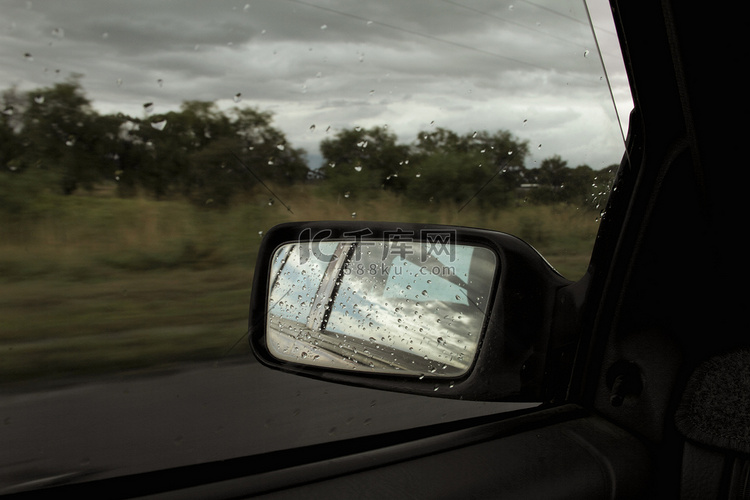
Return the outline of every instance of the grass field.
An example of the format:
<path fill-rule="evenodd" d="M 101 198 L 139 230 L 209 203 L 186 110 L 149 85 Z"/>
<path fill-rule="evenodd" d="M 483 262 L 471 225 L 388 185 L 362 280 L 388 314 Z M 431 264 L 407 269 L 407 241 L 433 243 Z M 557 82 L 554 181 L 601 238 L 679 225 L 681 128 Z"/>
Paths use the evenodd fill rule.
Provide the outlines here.
<path fill-rule="evenodd" d="M 514 234 L 534 245 L 559 272 L 573 280 L 584 274 L 598 225 L 596 213 L 567 205 L 533 206 L 523 204 L 491 212 L 445 205 L 415 206 L 387 193 L 365 200 L 333 198 L 308 187 L 277 189 L 278 200 L 262 193 L 224 211 L 199 209 L 183 201 L 154 201 L 143 198 L 119 199 L 105 192 L 76 196 L 47 198 L 44 209 L 27 216 L 0 216 L 0 382 L 7 384 L 23 380 L 73 377 L 249 354 L 245 334 L 253 268 L 262 234 L 278 222 L 310 220 L 373 220 L 439 223 L 495 229 Z"/>

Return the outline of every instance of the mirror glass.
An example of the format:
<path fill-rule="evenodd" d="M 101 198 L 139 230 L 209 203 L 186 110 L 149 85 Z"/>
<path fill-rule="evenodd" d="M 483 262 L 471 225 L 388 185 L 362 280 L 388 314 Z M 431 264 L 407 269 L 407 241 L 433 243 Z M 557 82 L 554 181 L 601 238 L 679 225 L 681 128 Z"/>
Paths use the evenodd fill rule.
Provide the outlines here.
<path fill-rule="evenodd" d="M 490 249 L 478 246 L 421 242 L 359 241 L 293 242 L 278 247 L 274 254 L 269 285 L 266 338 L 270 353 L 281 360 L 327 368 L 366 371 L 422 377 L 456 377 L 464 374 L 471 368 L 484 327 L 497 266 L 497 256 Z"/>

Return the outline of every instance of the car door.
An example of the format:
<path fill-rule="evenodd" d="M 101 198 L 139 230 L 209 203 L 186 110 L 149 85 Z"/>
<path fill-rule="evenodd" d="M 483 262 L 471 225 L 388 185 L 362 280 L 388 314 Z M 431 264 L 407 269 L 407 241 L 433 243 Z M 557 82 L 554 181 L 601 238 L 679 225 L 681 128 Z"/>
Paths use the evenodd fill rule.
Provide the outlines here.
<path fill-rule="evenodd" d="M 546 317 L 541 318 L 550 335 L 544 346 L 545 362 L 528 382 L 541 388 L 541 405 L 508 413 L 489 415 L 280 450 L 33 491 L 18 497 L 47 496 L 190 498 L 386 498 L 532 498 L 673 497 L 681 492 L 684 439 L 674 424 L 674 413 L 691 372 L 709 356 L 747 344 L 729 331 L 738 314 L 731 304 L 729 275 L 719 267 L 721 248 L 714 244 L 718 221 L 732 210 L 716 209 L 725 162 L 712 155 L 720 143 L 713 128 L 727 114 L 716 82 L 702 78 L 712 58 L 696 49 L 695 31 L 713 37 L 722 28 L 705 17 L 702 7 L 667 2 L 646 4 L 611 2 L 634 97 L 627 147 L 605 211 L 587 273 L 575 282 L 555 278 Z M 367 386 L 372 382 L 351 377 L 344 381 Z M 265 290 L 257 290 L 259 303 L 265 301 Z M 426 394 L 432 386 L 420 386 Z"/>
<path fill-rule="evenodd" d="M 631 117 L 628 144 L 587 273 L 581 281 L 563 286 L 558 293 L 548 354 L 554 357 L 542 379 L 552 384 L 544 406 L 512 416 L 477 419 L 442 427 L 415 429 L 409 432 L 317 449 L 292 450 L 272 473 L 260 475 L 262 479 L 278 476 L 260 488 L 269 498 L 341 496 L 431 498 L 587 498 L 700 497 L 707 492 L 730 496 L 743 494 L 734 486 L 746 481 L 746 473 L 690 477 L 692 468 L 710 463 L 691 459 L 685 449 L 685 434 L 677 431 L 673 415 L 692 372 L 710 356 L 747 345 L 747 341 L 730 332 L 727 321 L 732 317 L 727 276 L 715 267 L 720 251 L 708 234 L 716 234 L 717 180 L 724 165 L 706 156 L 718 139 L 706 120 L 723 114 L 708 102 L 716 97 L 716 86 L 705 82 L 701 67 L 709 61 L 695 49 L 691 30 L 698 25 L 709 34 L 718 26 L 700 18 L 694 8 L 670 3 L 640 5 L 612 2 L 635 96 L 635 109 Z M 696 259 L 707 268 L 698 277 L 693 271 Z M 360 385 L 378 386 L 363 376 Z M 747 429 L 746 419 L 735 423 Z M 710 329 L 715 337 L 703 338 Z M 356 376 L 345 381 L 357 384 Z"/>

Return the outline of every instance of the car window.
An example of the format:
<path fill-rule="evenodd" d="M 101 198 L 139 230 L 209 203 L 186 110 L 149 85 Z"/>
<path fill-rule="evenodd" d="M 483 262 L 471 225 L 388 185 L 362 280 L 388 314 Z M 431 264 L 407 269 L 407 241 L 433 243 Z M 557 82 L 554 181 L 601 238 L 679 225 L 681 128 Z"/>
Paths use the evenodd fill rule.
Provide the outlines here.
<path fill-rule="evenodd" d="M 344 0 L 284 0 L 151 2 L 3 0 L 1 9 L 0 198 L 0 493 L 219 460 L 520 408 L 518 404 L 451 401 L 337 386 L 267 370 L 253 359 L 246 340 L 247 314 L 255 257 L 264 232 L 279 222 L 311 220 L 379 220 L 451 224 L 499 230 L 519 236 L 535 246 L 558 271 L 574 281 L 584 274 L 614 172 L 624 150 L 623 137 L 632 104 L 609 8 L 603 1 L 477 0 L 351 2 Z M 410 299 L 410 309 L 427 309 L 435 303 L 419 295 L 428 278 L 446 309 L 470 311 L 480 295 L 440 276 L 426 277 L 411 261 L 393 258 L 405 274 L 394 276 L 378 300 Z M 283 262 L 300 249 L 289 247 L 273 261 L 276 283 L 295 282 L 296 294 L 274 297 L 282 321 L 309 314 L 319 277 L 295 275 Z M 358 329 L 345 321 L 343 307 L 333 317 L 331 328 L 349 332 Z M 344 286 L 339 298 L 344 304 L 361 298 Z M 400 297 L 411 286 L 415 297 Z"/>

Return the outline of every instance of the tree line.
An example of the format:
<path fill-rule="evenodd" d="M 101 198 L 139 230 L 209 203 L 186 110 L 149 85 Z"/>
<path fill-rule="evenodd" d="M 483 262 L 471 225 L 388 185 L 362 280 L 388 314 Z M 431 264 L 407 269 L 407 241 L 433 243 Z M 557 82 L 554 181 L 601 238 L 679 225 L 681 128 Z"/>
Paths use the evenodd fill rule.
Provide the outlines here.
<path fill-rule="evenodd" d="M 4 92 L 0 123 L 0 204 L 5 211 L 20 210 L 31 194 L 43 188 L 66 194 L 92 189 L 105 182 L 114 183 L 119 196 L 128 197 L 143 191 L 156 199 L 181 196 L 201 206 L 225 206 L 261 185 L 317 184 L 331 193 L 351 198 L 366 197 L 384 189 L 420 201 L 474 202 L 486 207 L 506 205 L 519 195 L 536 202 L 568 202 L 586 206 L 612 175 L 613 167 L 598 172 L 583 164 L 573 168 L 557 155 L 543 160 L 538 168 L 526 168 L 530 146 L 507 131 L 458 133 L 442 128 L 421 132 L 411 144 L 399 143 L 396 135 L 384 127 L 342 129 L 319 143 L 324 165 L 310 168 L 304 150 L 291 145 L 282 131 L 273 126 L 271 113 L 247 107 L 220 111 L 214 102 L 185 101 L 179 110 L 161 114 L 151 114 L 152 103 L 144 103 L 144 117 L 96 113 L 77 78 L 53 86 L 22 93 L 13 88 Z"/>

